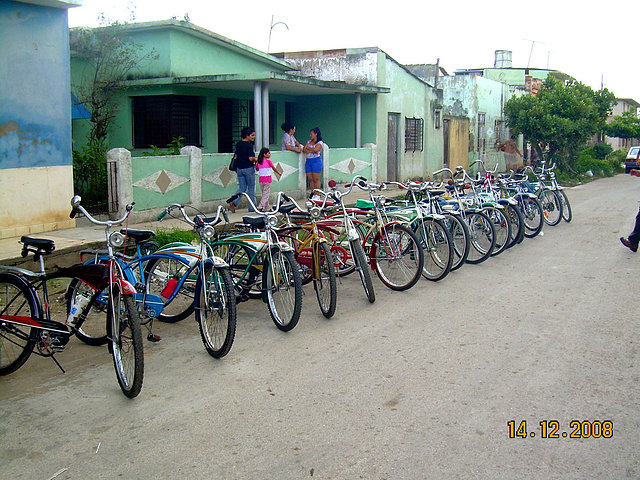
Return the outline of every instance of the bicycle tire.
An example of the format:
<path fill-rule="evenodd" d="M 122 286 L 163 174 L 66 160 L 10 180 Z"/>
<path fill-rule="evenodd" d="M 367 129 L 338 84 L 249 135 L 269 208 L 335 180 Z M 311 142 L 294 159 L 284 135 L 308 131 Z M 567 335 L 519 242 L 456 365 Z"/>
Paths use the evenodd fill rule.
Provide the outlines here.
<path fill-rule="evenodd" d="M 505 213 L 500 208 L 494 207 L 489 207 L 484 210 L 493 223 L 495 235 L 495 244 L 491 254 L 493 256 L 498 255 L 507 249 L 511 241 L 511 224 Z"/>
<path fill-rule="evenodd" d="M 562 203 L 562 217 L 565 222 L 571 222 L 572 218 L 572 210 L 568 198 L 566 194 L 563 190 L 558 190 Z"/>
<path fill-rule="evenodd" d="M 98 346 L 105 345 L 108 341 L 106 323 L 107 315 L 108 297 L 107 288 L 97 291 L 85 282 L 77 278 L 73 278 L 69 284 L 65 295 L 66 301 L 66 310 L 68 315 L 73 305 L 77 303 L 77 296 L 89 294 L 89 301 L 84 307 L 71 327 L 76 337 L 84 343 L 93 346 Z"/>
<path fill-rule="evenodd" d="M 424 254 L 417 236 L 407 227 L 398 223 L 393 223 L 382 226 L 380 231 L 376 233 L 370 248 L 370 258 L 376 273 L 384 285 L 393 290 L 403 291 L 412 287 L 419 281 L 424 265 Z"/>
<path fill-rule="evenodd" d="M 451 235 L 453 242 L 452 246 L 453 252 L 452 264 L 450 270 L 454 271 L 461 267 L 465 262 L 468 256 L 470 247 L 470 240 L 469 229 L 465 221 L 461 219 L 459 215 L 456 215 L 449 212 L 443 213 L 445 217 L 444 223 Z"/>
<path fill-rule="evenodd" d="M 317 256 L 317 262 L 314 258 L 313 265 L 316 270 L 313 276 L 314 287 L 319 305 L 322 313 L 326 318 L 330 318 L 334 315 L 337 303 L 337 289 L 335 269 L 330 249 L 326 242 L 317 242 L 315 246 L 314 256 Z"/>
<path fill-rule="evenodd" d="M 133 296 L 122 294 L 118 286 L 114 284 L 109 299 L 109 307 L 107 313 L 111 352 L 118 382 L 124 395 L 130 398 L 134 398 L 140 393 L 143 382 L 144 368 L 143 343 L 139 320 Z"/>
<path fill-rule="evenodd" d="M 237 301 L 247 298 L 258 299 L 262 297 L 262 291 L 260 286 L 262 283 L 262 271 L 255 266 L 260 264 L 260 260 L 257 256 L 252 263 L 254 255 L 251 249 L 241 244 L 230 242 L 220 242 L 212 246 L 213 254 L 223 259 L 229 266 Z"/>
<path fill-rule="evenodd" d="M 431 281 L 437 281 L 446 277 L 450 271 L 453 259 L 453 241 L 450 233 L 442 220 L 431 218 L 424 218 L 421 223 L 416 225 L 414 232 L 419 239 L 423 252 L 424 259 L 422 272 L 422 276 Z"/>
<path fill-rule="evenodd" d="M 522 242 L 524 238 L 524 233 L 525 229 L 524 222 L 521 211 L 513 205 L 505 205 L 505 213 L 510 222 L 511 226 L 511 242 L 507 248 L 511 248 L 516 244 L 518 244 Z"/>
<path fill-rule="evenodd" d="M 32 353 L 39 334 L 38 329 L 27 326 L 11 324 L 3 321 L 1 317 L 5 315 L 18 316 L 26 316 L 32 318 L 37 318 L 41 316 L 41 308 L 39 303 L 25 281 L 16 275 L 0 273 L 0 375 L 7 375 L 14 372 L 24 364 Z"/>
<path fill-rule="evenodd" d="M 145 284 L 146 293 L 159 297 L 166 301 L 161 312 L 156 319 L 166 323 L 175 323 L 189 317 L 194 311 L 194 304 L 195 280 L 183 277 L 188 274 L 190 265 L 188 261 L 176 258 L 162 257 L 154 257 L 147 262 L 144 268 L 146 286 Z M 184 278 L 184 281 L 180 289 L 173 297 L 169 299 L 161 294 L 167 289 L 167 283 L 173 279 L 181 282 Z M 173 296 L 173 291 L 168 293 Z"/>
<path fill-rule="evenodd" d="M 198 276 L 194 300 L 195 310 L 195 318 L 198 323 L 202 341 L 207 352 L 214 358 L 222 358 L 229 352 L 233 344 L 236 328 L 236 304 L 231 275 L 228 267 L 215 268 L 211 263 L 207 263 L 203 274 Z M 205 286 L 201 283 L 205 279 Z"/>
<path fill-rule="evenodd" d="M 544 224 L 542 207 L 537 199 L 529 197 L 522 197 L 519 202 L 519 207 L 523 216 L 525 227 L 525 236 L 528 238 L 532 238 L 538 235 L 542 229 Z"/>
<path fill-rule="evenodd" d="M 470 235 L 470 243 L 471 247 L 466 262 L 470 264 L 478 264 L 484 262 L 490 257 L 495 245 L 495 233 L 493 224 L 489 218 L 482 212 L 474 212 L 466 214 L 466 220 L 468 224 Z"/>
<path fill-rule="evenodd" d="M 562 219 L 562 202 L 559 195 L 555 190 L 541 190 L 538 200 L 539 200 L 543 209 L 543 219 L 546 224 L 550 226 L 556 226 Z"/>
<path fill-rule="evenodd" d="M 370 303 L 374 303 L 376 298 L 369 268 L 370 266 L 367 262 L 365 254 L 361 243 L 356 240 L 349 240 L 350 247 L 354 264 L 354 269 L 358 271 L 367 299 Z"/>
<path fill-rule="evenodd" d="M 302 285 L 298 265 L 292 252 L 276 249 L 271 250 L 266 270 L 263 276 L 263 284 L 270 314 L 275 325 L 282 331 L 289 331 L 297 325 L 301 313 L 302 295 Z"/>

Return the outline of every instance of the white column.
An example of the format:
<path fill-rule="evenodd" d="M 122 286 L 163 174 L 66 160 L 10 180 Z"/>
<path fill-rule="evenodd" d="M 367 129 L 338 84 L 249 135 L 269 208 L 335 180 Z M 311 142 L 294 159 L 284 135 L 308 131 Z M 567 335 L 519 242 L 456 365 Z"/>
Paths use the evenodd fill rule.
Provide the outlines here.
<path fill-rule="evenodd" d="M 355 148 L 361 148 L 361 141 L 362 143 L 361 136 L 361 94 L 356 92 L 355 97 Z"/>
<path fill-rule="evenodd" d="M 263 82 L 262 86 L 262 141 L 261 146 L 265 147 L 269 147 L 269 87 L 267 82 Z"/>
<path fill-rule="evenodd" d="M 122 148 L 115 148 L 107 151 L 107 162 L 116 162 L 117 180 L 116 188 L 118 201 L 118 210 L 117 215 L 120 216 L 124 215 L 126 205 L 133 201 L 132 168 L 132 158 L 129 150 Z"/>
<path fill-rule="evenodd" d="M 262 146 L 262 82 L 254 82 L 254 122 L 256 133 L 255 147 L 259 149 L 260 146 Z"/>
<path fill-rule="evenodd" d="M 180 154 L 189 156 L 190 174 L 190 201 L 191 205 L 198 206 L 202 205 L 202 189 L 201 191 L 203 170 L 202 169 L 202 151 L 200 148 L 193 146 L 185 146 L 180 149 Z"/>

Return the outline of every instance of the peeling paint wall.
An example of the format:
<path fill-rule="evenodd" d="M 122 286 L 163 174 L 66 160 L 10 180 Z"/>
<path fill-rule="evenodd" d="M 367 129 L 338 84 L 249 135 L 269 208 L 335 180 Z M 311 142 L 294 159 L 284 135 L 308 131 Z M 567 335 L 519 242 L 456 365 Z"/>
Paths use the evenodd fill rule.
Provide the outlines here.
<path fill-rule="evenodd" d="M 327 81 L 341 81 L 352 84 L 362 84 L 372 86 L 377 86 L 377 64 L 378 60 L 377 49 L 344 49 L 341 50 L 285 53 L 283 58 L 304 75 Z"/>
<path fill-rule="evenodd" d="M 11 1 L 0 1 L 0 142 L 0 175 L 2 179 L 0 193 L 0 238 L 45 230 L 44 225 L 68 225 L 69 200 L 73 196 L 71 145 L 71 116 L 67 11 L 63 8 L 53 8 Z"/>

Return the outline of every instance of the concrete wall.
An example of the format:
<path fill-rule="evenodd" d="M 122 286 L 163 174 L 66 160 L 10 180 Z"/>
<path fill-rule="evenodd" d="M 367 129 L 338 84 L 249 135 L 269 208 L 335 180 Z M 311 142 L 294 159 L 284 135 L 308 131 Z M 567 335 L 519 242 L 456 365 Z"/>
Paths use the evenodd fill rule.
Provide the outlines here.
<path fill-rule="evenodd" d="M 68 218 L 73 193 L 71 147 L 71 118 L 68 33 L 66 8 L 53 8 L 2 0 L 0 4 L 0 117 L 0 239 L 58 228 L 71 227 L 76 223 Z"/>

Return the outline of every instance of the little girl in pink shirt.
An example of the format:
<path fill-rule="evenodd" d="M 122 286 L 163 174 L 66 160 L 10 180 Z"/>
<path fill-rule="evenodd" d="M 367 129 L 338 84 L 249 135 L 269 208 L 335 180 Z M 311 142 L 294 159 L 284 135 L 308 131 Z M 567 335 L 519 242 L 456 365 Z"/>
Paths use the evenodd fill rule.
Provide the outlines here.
<path fill-rule="evenodd" d="M 274 165 L 270 159 L 271 153 L 269 149 L 263 146 L 259 153 L 256 168 L 258 171 L 260 188 L 261 186 L 262 196 L 258 209 L 261 211 L 267 211 L 272 209 L 269 203 L 269 199 L 272 180 L 272 176 Z"/>

